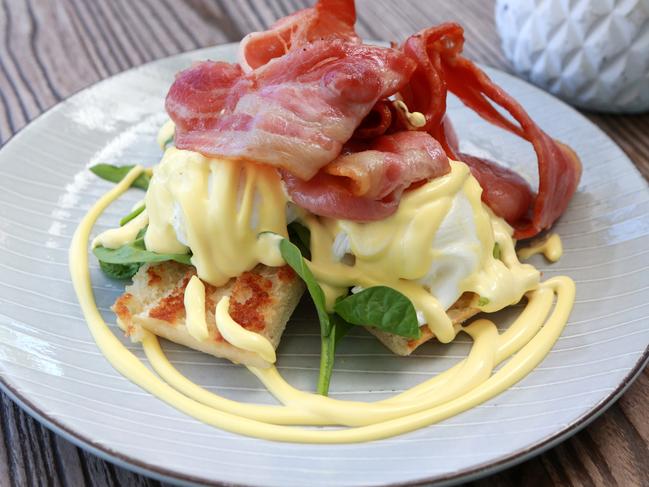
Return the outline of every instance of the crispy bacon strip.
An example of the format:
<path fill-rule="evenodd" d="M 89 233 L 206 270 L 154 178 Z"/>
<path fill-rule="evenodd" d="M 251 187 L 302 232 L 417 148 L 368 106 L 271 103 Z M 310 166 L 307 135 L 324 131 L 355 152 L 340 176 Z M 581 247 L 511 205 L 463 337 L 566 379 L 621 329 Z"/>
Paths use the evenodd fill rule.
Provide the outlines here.
<path fill-rule="evenodd" d="M 318 214 L 360 220 L 380 219 L 394 212 L 402 192 L 412 184 L 445 173 L 438 168 L 448 168 L 447 160 L 433 169 L 429 136 L 425 140 L 400 132 L 413 129 L 394 110 L 387 98 L 398 91 L 412 111 L 424 112 L 427 121 L 423 130 L 437 139 L 448 156 L 466 162 L 483 188 L 483 201 L 515 227 L 516 238 L 528 238 L 551 226 L 564 210 L 576 188 L 582 168 L 573 150 L 549 137 L 530 118 L 521 106 L 488 78 L 482 71 L 461 55 L 464 40 L 461 26 L 450 23 L 427 29 L 409 38 L 400 51 L 363 45 L 354 31 L 355 13 L 354 0 L 319 0 L 316 5 L 279 20 L 269 31 L 249 34 L 240 45 L 240 65 L 203 62 L 179 74 L 167 97 L 167 110 L 176 124 L 175 142 L 178 148 L 193 150 L 212 156 L 251 160 L 280 167 L 296 202 Z M 446 118 L 446 97 L 449 89 L 486 120 L 533 143 L 538 159 L 540 184 L 536 195 L 522 177 L 494 162 L 460 152 L 450 122 Z M 504 117 L 495 107 L 505 108 L 514 121 Z M 422 143 L 419 148 L 407 144 Z"/>
<path fill-rule="evenodd" d="M 247 73 L 267 63 L 272 59 L 282 56 L 294 48 L 318 40 L 336 38 L 354 42 L 361 42 L 354 29 L 356 18 L 354 0 L 319 0 L 313 7 L 300 10 L 286 17 L 280 19 L 266 31 L 250 33 L 243 38 L 239 47 L 238 60 L 243 69 Z"/>
<path fill-rule="evenodd" d="M 237 82 L 241 79 L 243 73 L 239 65 L 223 62 L 207 61 L 196 63 L 191 67 L 176 74 L 176 78 L 169 91 L 166 98 L 165 108 L 174 122 L 179 133 L 183 133 L 189 130 L 201 130 L 208 129 L 224 108 L 228 95 Z"/>
<path fill-rule="evenodd" d="M 492 161 L 464 153 L 459 151 L 459 144 L 457 136 L 448 117 L 444 117 L 443 126 L 446 143 L 456 156 L 455 158 L 464 162 L 468 165 L 483 189 L 483 199 L 488 199 L 488 204 L 495 213 L 509 222 L 516 222 L 526 217 L 533 202 L 534 196 L 533 192 L 527 181 L 518 174 Z"/>
<path fill-rule="evenodd" d="M 376 199 L 382 199 L 390 196 L 400 198 L 402 192 L 413 183 L 441 176 L 451 171 L 449 161 L 440 144 L 429 135 L 423 132 L 400 132 L 395 134 L 377 138 L 369 149 L 365 151 L 342 155 L 322 169 L 324 173 L 343 178 L 353 195 Z"/>
<path fill-rule="evenodd" d="M 440 142 L 450 157 L 467 162 L 483 188 L 483 200 L 497 213 L 514 226 L 516 239 L 529 238 L 550 227 L 565 210 L 576 189 L 581 173 L 581 165 L 577 156 L 569 147 L 553 139 L 537 126 L 519 103 L 497 86 L 473 63 L 460 55 L 464 41 L 462 26 L 454 23 L 447 23 L 421 31 L 408 39 L 403 46 L 405 54 L 417 61 L 418 66 L 407 87 L 401 93 L 411 110 L 416 110 L 425 114 L 427 122 L 425 129 Z M 447 89 L 453 93 L 486 120 L 531 142 L 537 155 L 539 172 L 539 188 L 535 197 L 521 177 L 507 169 L 492 162 L 460 153 L 456 141 L 450 140 L 447 134 L 450 130 L 445 119 Z M 496 110 L 494 104 L 505 109 L 517 123 L 513 123 Z"/>
<path fill-rule="evenodd" d="M 398 50 L 337 40 L 316 41 L 276 59 L 248 74 L 237 77 L 238 67 L 232 64 L 208 62 L 200 63 L 178 75 L 168 95 L 166 103 L 167 112 L 176 125 L 175 143 L 178 148 L 196 151 L 211 156 L 250 160 L 284 168 L 304 180 L 313 177 L 319 169 L 336 158 L 344 144 L 378 100 L 392 95 L 406 83 L 415 67 L 414 62 Z"/>
<path fill-rule="evenodd" d="M 390 100 L 379 100 L 374 106 L 355 131 L 351 139 L 362 140 L 373 139 L 386 133 L 386 132 L 391 125 L 393 120 L 391 104 Z"/>
<path fill-rule="evenodd" d="M 315 214 L 328 217 L 361 221 L 370 221 L 383 219 L 395 212 L 403 192 L 415 183 L 444 175 L 450 171 L 449 160 L 439 143 L 425 132 L 408 131 L 379 137 L 365 150 L 342 155 L 328 165 L 309 181 L 303 181 L 284 171 L 282 175 L 290 196 L 295 203 Z"/>

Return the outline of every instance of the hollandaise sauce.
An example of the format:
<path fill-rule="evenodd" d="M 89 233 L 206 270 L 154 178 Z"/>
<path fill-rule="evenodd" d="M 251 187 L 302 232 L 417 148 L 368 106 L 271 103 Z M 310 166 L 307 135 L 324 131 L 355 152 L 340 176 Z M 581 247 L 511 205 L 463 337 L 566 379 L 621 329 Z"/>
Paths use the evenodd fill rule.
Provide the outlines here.
<path fill-rule="evenodd" d="M 136 166 L 120 183 L 96 202 L 82 220 L 73 237 L 69 254 L 70 273 L 83 313 L 97 345 L 110 363 L 124 376 L 177 409 L 201 421 L 225 430 L 269 440 L 310 443 L 347 443 L 369 441 L 405 433 L 454 416 L 496 396 L 528 374 L 545 358 L 564 328 L 575 300 L 574 282 L 567 277 L 555 277 L 539 284 L 535 268 L 518 262 L 508 229 L 493 219 L 474 197 L 480 193 L 462 165 L 456 163 L 448 179 L 419 188 L 404 198 L 401 205 L 416 224 L 408 224 L 406 216 L 395 215 L 380 229 L 355 228 L 354 224 L 305 219 L 312 233 L 313 271 L 325 285 L 329 299 L 333 299 L 355 278 L 354 285 L 369 286 L 386 277 L 372 270 L 371 261 L 385 258 L 393 277 L 387 282 L 406 294 L 434 325 L 434 333 L 443 341 L 450 341 L 458 332 L 468 335 L 474 343 L 468 356 L 453 367 L 404 392 L 385 400 L 370 402 L 337 400 L 296 389 L 286 382 L 272 364 L 276 358 L 263 340 L 252 340 L 228 314 L 227 300 L 218 302 L 216 320 L 223 334 L 242 348 L 259 353 L 271 365 L 265 369 L 248 367 L 283 405 L 244 404 L 215 395 L 184 377 L 166 358 L 155 335 L 143 329 L 139 335 L 153 372 L 125 347 L 105 323 L 95 303 L 88 265 L 88 243 L 93 225 L 107 206 L 125 191 L 144 169 Z M 220 202 L 247 214 L 245 225 L 249 225 L 255 211 L 260 212 L 253 229 L 285 233 L 285 215 L 264 214 L 264 205 L 254 210 L 256 184 L 269 184 L 263 195 L 274 193 L 279 202 L 283 195 L 275 192 L 272 173 L 257 172 L 246 166 L 197 164 L 187 170 L 201 172 L 201 183 L 189 183 L 181 191 L 159 181 L 160 187 L 151 188 L 167 208 L 165 213 L 147 198 L 147 247 L 171 243 L 166 252 L 180 252 L 190 246 L 197 257 L 191 235 L 208 232 L 218 240 L 213 249 L 206 248 L 203 257 L 194 261 L 200 277 L 214 283 L 230 272 L 242 272 L 255 260 L 272 259 L 271 264 L 280 265 L 282 257 L 271 251 L 271 239 L 256 243 L 244 236 L 243 223 L 227 217 L 223 224 L 206 217 L 199 223 L 184 221 L 186 243 L 177 238 L 169 214 L 210 213 L 206 199 L 221 198 Z M 502 334 L 490 320 L 479 319 L 466 326 L 452 327 L 444 317 L 444 305 L 424 297 L 418 290 L 426 287 L 403 284 L 425 278 L 396 242 L 409 242 L 421 251 L 420 269 L 432 263 L 439 248 L 417 239 L 414 232 L 432 232 L 441 226 L 454 205 L 465 203 L 475 209 L 473 219 L 476 261 L 454 292 L 472 291 L 488 299 L 487 307 L 513 297 L 499 294 L 524 291 L 527 302 L 519 317 Z M 355 260 L 347 263 L 332 254 L 332 243 L 338 238 L 347 239 Z M 187 298 L 189 307 L 199 309 L 205 291 L 196 286 Z M 239 171 L 245 171 L 244 185 L 215 186 L 228 177 L 236 184 Z M 229 244 L 217 232 L 231 225 L 234 242 Z M 199 317 L 194 328 L 198 336 L 205 330 Z M 500 244 L 500 258 L 494 258 L 493 246 Z M 334 429 L 308 428 L 326 425 L 345 426 Z M 210 179 L 209 174 L 221 170 L 227 173 Z M 224 258 L 214 251 L 224 244 Z M 436 192 L 436 198 L 425 199 L 426 192 Z M 199 196 L 199 202 L 191 201 L 190 195 Z M 515 290 L 498 291 L 503 285 Z M 156 231 L 148 237 L 153 224 Z"/>
<path fill-rule="evenodd" d="M 422 314 L 424 321 L 439 341 L 447 343 L 454 339 L 457 332 L 446 311 L 463 293 L 470 292 L 482 297 L 481 311 L 496 311 L 519 301 L 526 292 L 536 288 L 541 274 L 532 266 L 520 263 L 515 254 L 511 228 L 502 220 L 494 216 L 481 201 L 481 188 L 464 163 L 452 161 L 449 173 L 403 195 L 397 213 L 380 221 L 363 223 L 306 216 L 305 221 L 311 232 L 312 271 L 323 287 L 329 307 L 352 286 L 367 287 L 385 285 L 397 290 L 409 298 Z M 348 241 L 349 260 L 334 255 L 341 235 Z M 496 243 L 502 251 L 498 259 L 493 255 Z M 451 290 L 448 284 L 456 282 Z"/>
<path fill-rule="evenodd" d="M 265 240 L 257 238 L 260 233 L 269 232 L 286 236 L 286 216 L 283 210 L 287 201 L 276 170 L 267 166 L 216 159 L 209 159 L 195 152 L 183 151 L 172 147 L 167 150 L 150 183 L 145 199 L 148 218 L 148 227 L 145 237 L 146 249 L 159 253 L 186 253 L 190 247 L 193 253 L 192 261 L 200 278 L 215 286 L 223 285 L 231 278 L 251 269 L 259 263 L 274 267 L 284 264 L 278 251 L 272 252 Z"/>
<path fill-rule="evenodd" d="M 184 305 L 186 313 L 186 324 L 189 334 L 198 341 L 205 341 L 209 336 L 209 332 L 205 312 L 205 287 L 202 281 L 196 276 L 192 276 L 186 287 L 184 295 Z"/>
<path fill-rule="evenodd" d="M 522 259 L 527 259 L 538 254 L 543 254 L 546 259 L 551 262 L 556 262 L 561 258 L 563 251 L 562 243 L 558 234 L 552 234 L 539 242 L 535 243 L 530 246 L 518 250 L 518 257 Z"/>
<path fill-rule="evenodd" d="M 230 317 L 228 310 L 230 304 L 228 295 L 221 298 L 216 307 L 215 316 L 216 323 L 220 333 L 229 343 L 239 348 L 256 353 L 263 359 L 270 364 L 275 363 L 276 359 L 276 355 L 273 345 L 263 336 L 245 329 Z"/>

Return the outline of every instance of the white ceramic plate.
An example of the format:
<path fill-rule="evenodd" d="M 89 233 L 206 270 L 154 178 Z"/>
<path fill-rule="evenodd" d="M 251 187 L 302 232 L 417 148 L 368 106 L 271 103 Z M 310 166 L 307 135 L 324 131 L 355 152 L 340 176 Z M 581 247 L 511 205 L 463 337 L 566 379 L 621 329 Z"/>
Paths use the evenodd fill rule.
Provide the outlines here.
<path fill-rule="evenodd" d="M 545 361 L 521 382 L 489 402 L 442 423 L 392 439 L 363 444 L 326 446 L 277 443 L 243 437 L 211 428 L 180 413 L 127 381 L 108 364 L 96 347 L 83 320 L 68 275 L 67 250 L 74 228 L 91 203 L 110 187 L 85 169 L 96 162 L 155 164 L 161 155 L 153 138 L 164 119 L 163 100 L 175 72 L 200 58 L 233 59 L 235 46 L 229 45 L 171 57 L 127 72 L 82 91 L 40 117 L 7 144 L 0 154 L 0 372 L 5 389 L 33 415 L 77 444 L 130 468 L 179 481 L 260 485 L 371 485 L 467 479 L 516 463 L 574 433 L 614 401 L 645 364 L 649 339 L 649 192 L 645 181 L 618 147 L 586 119 L 556 99 L 515 78 L 490 69 L 489 73 L 524 105 L 545 130 L 575 147 L 584 164 L 584 176 L 572 204 L 556 229 L 562 236 L 566 253 L 560 263 L 550 266 L 540 258 L 533 261 L 549 276 L 567 273 L 577 281 L 577 301 L 567 329 Z M 361 329 L 342 342 L 332 385 L 333 397 L 374 400 L 411 386 L 459 361 L 471 345 L 464 337 L 449 346 L 428 343 L 409 358 L 394 357 Z M 258 381 L 244 368 L 166 343 L 164 348 L 181 371 L 211 391 L 242 401 L 274 402 Z M 534 181 L 536 168 L 530 147 L 492 128 L 453 102 L 449 109 L 468 151 L 480 151 L 512 166 Z M 307 389 L 314 385 L 317 372 L 319 343 L 318 328 L 312 311 L 303 305 L 289 326 L 279 350 L 279 367 L 291 383 Z M 115 320 L 108 308 L 124 285 L 104 278 L 93 261 L 92 275 L 98 303 L 109 323 Z M 113 226 L 144 193 L 134 190 L 108 210 L 95 231 Z M 139 345 L 127 345 L 141 357 Z M 501 313 L 505 325 L 510 313 Z"/>

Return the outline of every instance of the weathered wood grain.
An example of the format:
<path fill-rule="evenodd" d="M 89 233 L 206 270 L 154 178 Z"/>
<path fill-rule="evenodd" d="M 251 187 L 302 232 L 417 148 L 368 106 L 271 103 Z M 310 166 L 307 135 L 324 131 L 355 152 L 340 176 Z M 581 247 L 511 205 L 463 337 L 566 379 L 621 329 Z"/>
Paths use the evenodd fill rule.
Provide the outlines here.
<path fill-rule="evenodd" d="M 134 66 L 175 53 L 239 39 L 247 32 L 265 28 L 277 18 L 310 4 L 308 0 L 0 0 L 0 143 L 4 143 L 31 120 L 65 97 L 97 81 Z M 618 403 L 586 429 L 557 447 L 523 464 L 472 484 L 476 486 L 615 485 L 649 485 L 649 422 L 645 411 L 649 400 L 649 374 L 646 370 Z M 32 420 L 6 397 L 2 395 L 0 402 L 0 485 L 87 486 L 158 486 L 162 484 L 117 467 L 79 449 Z M 472 59 L 507 70 L 493 23 L 493 1 L 475 0 L 358 0 L 360 35 L 369 38 L 399 41 L 416 30 L 446 20 L 460 21 L 465 27 L 467 40 L 466 53 Z M 635 163 L 645 177 L 649 179 L 649 116 L 612 116 L 592 114 L 588 117 L 617 142 Z"/>

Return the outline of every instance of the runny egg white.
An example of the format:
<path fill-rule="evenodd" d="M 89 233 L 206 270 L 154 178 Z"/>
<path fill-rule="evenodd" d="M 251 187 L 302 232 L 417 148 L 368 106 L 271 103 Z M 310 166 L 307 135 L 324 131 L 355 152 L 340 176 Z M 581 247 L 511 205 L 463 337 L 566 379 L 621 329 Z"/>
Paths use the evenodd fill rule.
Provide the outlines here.
<path fill-rule="evenodd" d="M 449 173 L 404 194 L 395 213 L 385 219 L 366 223 L 317 217 L 291 204 L 276 169 L 252 164 L 205 158 L 199 154 L 170 148 L 155 171 L 146 198 L 149 225 L 145 238 L 147 249 L 161 253 L 192 251 L 191 259 L 201 279 L 217 286 L 260 263 L 275 266 L 284 264 L 277 248 L 258 236 L 266 231 L 285 236 L 287 224 L 296 219 L 311 230 L 311 258 L 309 266 L 323 289 L 328 308 L 332 309 L 338 297 L 372 286 L 386 286 L 398 290 L 413 302 L 421 325 L 427 324 L 441 341 L 450 341 L 455 334 L 445 313 L 466 292 L 481 297 L 481 309 L 492 312 L 518 301 L 522 295 L 538 284 L 539 274 L 534 268 L 520 264 L 515 257 L 509 226 L 491 213 L 481 200 L 481 189 L 465 164 L 453 161 Z M 498 241 L 512 258 L 495 259 L 492 250 Z"/>
<path fill-rule="evenodd" d="M 182 244 L 189 247 L 186 230 L 187 226 L 184 214 L 181 206 L 178 201 L 174 201 L 173 206 L 173 212 L 171 216 L 170 222 L 177 240 Z M 255 191 L 252 203 L 251 213 L 249 219 L 249 225 L 251 232 L 260 227 L 260 209 L 264 202 L 263 198 L 259 191 Z M 293 202 L 288 201 L 285 206 L 286 223 L 289 224 L 296 220 L 300 214 L 300 210 Z M 239 211 L 243 202 L 244 185 L 245 181 L 239 179 L 237 198 L 237 211 Z M 211 200 L 214 189 L 214 176 L 211 172 L 208 178 L 208 190 L 207 197 Z"/>
<path fill-rule="evenodd" d="M 448 309 L 461 295 L 460 283 L 478 269 L 482 251 L 482 246 L 478 237 L 472 208 L 465 194 L 461 192 L 455 196 L 450 210 L 443 220 L 435 235 L 432 245 L 434 256 L 432 263 L 425 276 L 417 281 L 422 284 L 436 297 L 444 309 Z"/>
<path fill-rule="evenodd" d="M 191 250 L 191 261 L 201 279 L 215 286 L 219 286 L 261 263 L 272 266 L 283 264 L 278 252 L 268 248 L 267 239 L 259 239 L 258 235 L 263 232 L 286 234 L 286 198 L 276 169 L 248 163 L 207 158 L 197 153 L 171 148 L 166 150 L 162 160 L 155 170 L 146 195 L 146 207 L 150 222 L 145 237 L 146 249 L 160 253 L 181 253 Z"/>
<path fill-rule="evenodd" d="M 461 283 L 468 277 L 477 271 L 480 261 L 482 250 L 481 242 L 478 237 L 472 206 L 464 193 L 459 191 L 454 197 L 450 208 L 436 232 L 430 244 L 434 257 L 424 276 L 416 280 L 431 294 L 436 298 L 444 309 L 450 308 L 462 294 Z M 349 236 L 344 230 L 337 234 L 332 247 L 333 255 L 340 261 L 353 255 L 350 242 Z M 422 312 L 417 309 L 417 317 L 420 325 L 426 324 L 426 320 Z M 364 287 L 356 286 L 351 289 L 353 293 L 360 292 Z"/>
<path fill-rule="evenodd" d="M 302 218 L 311 231 L 311 269 L 323 288 L 327 304 L 333 309 L 336 300 L 352 288 L 353 293 L 372 286 L 387 286 L 400 292 L 413 303 L 420 325 L 426 324 L 439 341 L 446 343 L 454 338 L 456 330 L 447 312 L 466 293 L 472 306 L 491 313 L 519 301 L 524 294 L 538 285 L 540 273 L 531 266 L 520 263 L 516 258 L 511 227 L 491 212 L 481 200 L 482 190 L 466 164 L 451 160 L 451 172 L 403 194 L 395 214 L 381 220 L 365 223 L 308 216 Z M 503 252 L 499 259 L 493 254 L 496 244 Z"/>

